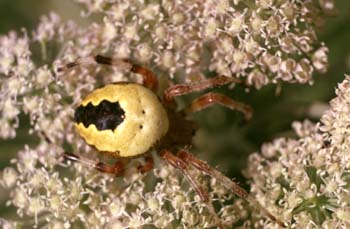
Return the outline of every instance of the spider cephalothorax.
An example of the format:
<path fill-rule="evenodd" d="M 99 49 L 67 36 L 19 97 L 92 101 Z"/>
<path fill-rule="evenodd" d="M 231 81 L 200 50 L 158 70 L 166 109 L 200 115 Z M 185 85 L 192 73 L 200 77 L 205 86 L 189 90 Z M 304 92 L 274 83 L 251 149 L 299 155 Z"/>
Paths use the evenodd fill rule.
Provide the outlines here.
<path fill-rule="evenodd" d="M 189 173 L 189 168 L 193 167 L 220 181 L 237 195 L 259 206 L 257 202 L 249 196 L 247 192 L 230 179 L 203 161 L 198 159 L 188 152 L 185 147 L 191 144 L 192 138 L 195 128 L 195 123 L 187 119 L 184 111 L 178 111 L 173 100 L 174 97 L 230 83 L 236 83 L 240 81 L 232 77 L 220 76 L 192 83 L 173 85 L 166 89 L 160 97 L 156 96 L 157 79 L 151 71 L 124 59 L 116 59 L 98 55 L 89 58 L 88 64 L 92 60 L 100 64 L 120 66 L 143 76 L 143 85 L 134 83 L 125 82 L 107 85 L 91 92 L 78 106 L 75 113 L 75 125 L 78 132 L 88 144 L 92 145 L 100 152 L 107 153 L 110 157 L 121 158 L 127 158 L 144 155 L 146 163 L 138 167 L 139 172 L 143 173 L 153 169 L 153 158 L 148 154 L 151 149 L 155 149 L 164 160 L 183 174 L 191 184 L 200 197 L 207 205 L 210 212 L 217 218 L 218 226 L 221 224 L 209 199 L 208 193 L 203 189 L 201 184 Z M 187 113 L 196 112 L 214 104 L 219 104 L 234 110 L 241 111 L 248 120 L 251 115 L 251 108 L 245 104 L 237 102 L 222 94 L 210 92 L 194 100 L 187 109 Z M 108 165 L 101 162 L 95 162 L 72 153 L 65 152 L 64 157 L 69 160 L 82 162 L 102 172 L 111 173 L 117 176 L 122 176 L 124 169 L 124 160 L 119 160 L 113 165 Z M 57 71 L 67 70 L 80 64 L 85 63 L 84 59 L 66 65 Z M 261 208 L 266 215 L 275 220 L 273 216 Z M 176 155 L 171 152 L 177 150 Z"/>

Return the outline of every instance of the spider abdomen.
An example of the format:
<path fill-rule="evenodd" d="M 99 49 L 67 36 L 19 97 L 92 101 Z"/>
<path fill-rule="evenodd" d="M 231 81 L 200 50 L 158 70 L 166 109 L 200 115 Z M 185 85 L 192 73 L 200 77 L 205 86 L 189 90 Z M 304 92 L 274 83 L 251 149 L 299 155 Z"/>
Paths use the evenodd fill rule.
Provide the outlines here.
<path fill-rule="evenodd" d="M 112 156 L 117 156 L 124 157 L 135 156 L 146 152 L 167 133 L 169 125 L 167 114 L 165 110 L 157 97 L 152 91 L 141 85 L 132 83 L 121 83 L 117 84 L 112 84 L 96 90 L 87 96 L 81 103 L 76 110 L 75 116 L 76 126 L 78 132 L 88 144 L 92 145 L 102 152 L 107 152 Z"/>

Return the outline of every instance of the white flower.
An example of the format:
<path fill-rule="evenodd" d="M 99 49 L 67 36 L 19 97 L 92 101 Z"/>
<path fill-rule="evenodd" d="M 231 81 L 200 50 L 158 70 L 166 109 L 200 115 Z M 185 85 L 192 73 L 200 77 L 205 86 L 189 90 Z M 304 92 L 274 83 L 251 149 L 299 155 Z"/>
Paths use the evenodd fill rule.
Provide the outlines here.
<path fill-rule="evenodd" d="M 84 165 L 62 162 L 62 153 L 66 150 L 73 150 L 89 158 L 97 159 L 96 150 L 82 141 L 74 132 L 74 108 L 88 92 L 101 85 L 129 80 L 134 75 L 128 73 L 127 68 L 108 68 L 93 63 L 91 55 L 106 54 L 120 58 L 127 58 L 154 71 L 164 83 L 176 76 L 176 81 L 185 82 L 218 74 L 237 78 L 259 89 L 265 85 L 280 81 L 310 83 L 315 69 L 323 72 L 327 65 L 327 48 L 315 38 L 314 25 L 308 12 L 319 3 L 288 0 L 280 5 L 271 0 L 243 1 L 213 0 L 199 1 L 145 1 L 75 0 L 86 7 L 85 17 L 98 13 L 100 17 L 90 17 L 91 24 L 83 28 L 71 21 L 63 22 L 55 12 L 41 17 L 39 25 L 34 31 L 21 33 L 11 32 L 0 37 L 0 138 L 14 138 L 20 123 L 20 114 L 25 113 L 29 118 L 29 133 L 37 136 L 40 142 L 35 146 L 23 146 L 13 161 L 14 165 L 5 169 L 2 173 L 0 184 L 10 192 L 9 204 L 16 208 L 18 217 L 36 219 L 31 221 L 19 220 L 25 228 L 36 226 L 51 228 L 69 228 L 78 223 L 84 227 L 117 228 L 134 228 L 148 226 L 163 228 L 204 228 L 213 227 L 216 223 L 211 213 L 181 175 L 174 169 L 161 162 L 151 175 L 134 175 L 135 166 L 126 170 L 124 179 L 100 173 Z M 343 200 L 344 206 L 335 214 L 345 221 L 349 202 L 345 196 L 346 179 L 339 174 L 342 169 L 350 167 L 350 157 L 346 147 L 350 142 L 348 136 L 349 106 L 336 100 L 337 108 L 321 120 L 325 123 L 320 128 L 332 143 L 340 145 L 339 149 L 322 153 L 335 153 L 331 161 L 328 156 L 312 157 L 322 150 L 325 136 L 300 126 L 298 133 L 309 136 L 302 141 L 282 139 L 263 146 L 263 156 L 252 156 L 251 163 L 254 167 L 247 170 L 255 175 L 252 189 L 257 201 L 267 204 L 266 209 L 298 223 L 310 221 L 310 215 L 302 213 L 295 216 L 291 208 L 298 207 L 300 199 L 318 198 L 318 187 L 314 179 L 337 158 L 340 170 L 333 166 L 330 174 L 334 179 L 323 179 L 328 183 L 322 189 L 330 200 Z M 230 225 L 252 227 L 268 227 L 274 224 L 258 215 L 245 201 L 235 199 L 226 188 L 197 171 L 190 171 L 210 192 L 211 199 L 221 210 L 216 213 Z M 63 74 L 55 71 L 57 67 L 76 60 L 83 62 L 80 66 Z M 41 56 L 32 58 L 33 47 L 40 47 Z M 0 225 L 17 225 L 11 222 L 0 221 Z M 290 189 L 294 189 L 294 196 L 290 194 Z M 305 166 L 313 167 L 306 171 Z M 281 209 L 287 208 L 283 215 Z M 346 99 L 344 94 L 339 100 Z M 52 46 L 57 50 L 49 50 Z M 55 56 L 49 55 L 53 51 Z"/>
<path fill-rule="evenodd" d="M 349 225 L 350 221 L 349 215 L 350 203 L 348 186 L 350 182 L 348 173 L 350 157 L 348 153 L 350 146 L 350 141 L 346 140 L 350 135 L 350 121 L 348 117 L 350 100 L 350 93 L 349 80 L 345 79 L 339 86 L 337 90 L 337 97 L 330 102 L 331 108 L 321 117 L 321 122 L 315 125 L 309 121 L 293 123 L 293 127 L 298 135 L 298 139 L 278 139 L 262 148 L 262 155 L 256 154 L 251 155 L 247 173 L 252 179 L 252 191 L 256 197 L 267 209 L 274 208 L 281 212 L 289 213 L 287 224 L 291 227 L 319 226 L 327 224 Z M 276 202 L 276 196 L 272 195 L 280 185 L 281 191 Z M 316 214 L 323 214 L 323 218 L 318 218 Z M 264 196 L 264 202 L 260 196 Z"/>

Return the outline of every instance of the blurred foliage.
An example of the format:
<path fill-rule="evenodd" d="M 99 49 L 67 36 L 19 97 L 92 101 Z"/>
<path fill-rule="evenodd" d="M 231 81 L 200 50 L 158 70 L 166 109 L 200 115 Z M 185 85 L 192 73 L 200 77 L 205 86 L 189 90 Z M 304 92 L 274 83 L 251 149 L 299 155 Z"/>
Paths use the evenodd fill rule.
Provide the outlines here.
<path fill-rule="evenodd" d="M 336 5 L 337 11 L 335 15 L 330 17 L 324 25 L 319 30 L 320 40 L 324 41 L 329 48 L 329 69 L 327 73 L 322 75 L 315 75 L 315 81 L 313 85 L 290 85 L 284 84 L 265 87 L 258 91 L 253 89 L 248 93 L 239 85 L 233 90 L 217 89 L 237 100 L 250 104 L 254 110 L 254 115 L 252 120 L 248 122 L 243 121 L 241 114 L 216 106 L 194 115 L 202 127 L 198 132 L 195 139 L 195 150 L 201 158 L 205 159 L 213 166 L 218 165 L 220 169 L 230 177 L 234 177 L 243 183 L 245 182 L 241 172 L 246 165 L 246 159 L 249 154 L 259 149 L 262 143 L 269 141 L 278 136 L 293 136 L 291 129 L 291 123 L 295 120 L 301 120 L 308 118 L 314 121 L 318 121 L 317 117 L 310 117 L 309 107 L 316 102 L 326 103 L 334 97 L 334 90 L 337 83 L 342 81 L 345 74 L 350 72 L 350 0 L 337 0 Z M 11 30 L 20 31 L 22 27 L 29 31 L 35 27 L 41 15 L 53 11 L 57 12 L 64 20 L 72 19 L 81 23 L 88 23 L 80 18 L 79 5 L 67 0 L 37 0 L 33 1 L 23 0 L 0 0 L 0 13 L 1 17 L 0 32 L 4 34 Z M 32 144 L 36 142 L 28 134 L 28 120 L 24 116 L 21 121 L 22 125 L 15 140 L 1 141 L 0 167 L 3 168 L 8 165 L 11 158 L 15 157 L 17 151 L 23 148 L 23 144 Z M 4 202 L 6 197 L 0 195 L 0 201 Z"/>

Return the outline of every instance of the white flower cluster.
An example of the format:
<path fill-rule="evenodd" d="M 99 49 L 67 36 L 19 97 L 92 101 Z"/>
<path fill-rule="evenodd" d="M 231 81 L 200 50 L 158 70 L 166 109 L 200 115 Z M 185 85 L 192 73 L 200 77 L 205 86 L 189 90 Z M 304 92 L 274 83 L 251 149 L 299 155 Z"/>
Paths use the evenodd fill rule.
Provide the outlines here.
<path fill-rule="evenodd" d="M 166 74 L 177 74 L 189 76 L 201 76 L 204 71 L 244 79 L 248 85 L 254 85 L 257 89 L 269 83 L 275 83 L 279 81 L 306 83 L 311 83 L 314 70 L 325 72 L 327 65 L 327 55 L 328 49 L 318 41 L 314 29 L 314 22 L 321 20 L 324 13 L 319 7 L 322 2 L 298 0 L 287 0 L 283 1 L 265 0 L 244 1 L 234 0 L 213 0 L 199 1 L 195 0 L 177 1 L 154 1 L 150 3 L 138 0 L 128 1 L 124 0 L 113 2 L 106 0 L 76 0 L 85 5 L 90 13 L 101 13 L 104 18 L 104 26 L 97 28 L 104 43 L 111 45 L 112 52 L 122 57 L 132 57 L 140 62 L 165 71 Z M 327 1 L 332 8 L 331 1 Z"/>
<path fill-rule="evenodd" d="M 26 92 L 29 83 L 26 79 L 26 77 L 33 69 L 33 63 L 30 57 L 31 52 L 29 50 L 28 38 L 26 34 L 22 38 L 17 37 L 16 33 L 12 32 L 7 36 L 0 37 L 0 68 L 1 80 L 0 103 L 1 110 L 0 127 L 0 136 L 3 138 L 8 138 L 13 137 L 16 135 L 14 128 L 18 127 L 19 123 L 18 117 L 20 110 L 17 105 L 16 97 Z M 2 77 L 6 75 L 8 77 Z"/>
<path fill-rule="evenodd" d="M 98 153 L 79 138 L 75 132 L 72 119 L 75 107 L 82 97 L 95 88 L 105 80 L 110 81 L 120 80 L 120 74 L 105 70 L 103 80 L 95 76 L 99 69 L 77 69 L 63 75 L 55 74 L 52 63 L 61 61 L 52 57 L 47 47 L 57 45 L 62 48 L 56 55 L 74 59 L 78 54 L 74 52 L 79 49 L 81 57 L 102 46 L 97 39 L 99 33 L 92 28 L 80 29 L 72 22 L 62 23 L 57 15 L 42 16 L 41 22 L 31 37 L 24 31 L 22 36 L 12 32 L 0 38 L 1 49 L 0 60 L 1 98 L 1 138 L 12 138 L 16 136 L 16 130 L 19 124 L 19 116 L 22 112 L 30 117 L 31 133 L 38 135 L 41 141 L 38 146 L 31 148 L 25 145 L 16 158 L 12 160 L 13 166 L 5 168 L 1 173 L 0 185 L 11 193 L 7 204 L 15 207 L 19 218 L 12 220 L 0 219 L 0 227 L 5 228 L 21 227 L 26 228 L 38 227 L 59 228 L 70 228 L 82 226 L 86 228 L 139 228 L 143 226 L 152 226 L 156 228 L 175 227 L 191 228 L 195 227 L 204 228 L 211 228 L 218 222 L 181 175 L 163 163 L 159 163 L 156 170 L 149 175 L 141 175 L 135 170 L 142 160 L 136 160 L 126 170 L 126 178 L 118 178 L 100 173 L 91 168 L 76 164 L 68 166 L 62 160 L 62 153 L 67 147 L 74 152 L 96 159 Z M 213 202 L 220 206 L 218 214 L 223 223 L 230 225 L 241 225 L 249 214 L 244 208 L 247 203 L 242 200 L 235 200 L 232 194 L 216 182 L 205 177 L 197 171 L 191 171 L 206 184 Z M 37 44 L 41 46 L 41 55 L 33 57 L 30 47 Z M 77 41 L 79 45 L 72 45 Z M 34 64 L 33 59 L 38 59 Z"/>
<path fill-rule="evenodd" d="M 10 193 L 11 199 L 6 203 L 17 207 L 17 216 L 27 218 L 32 216 L 35 220 L 12 222 L 4 219 L 0 220 L 0 225 L 10 227 L 20 226 L 24 228 L 35 227 L 44 225 L 49 228 L 74 228 L 80 225 L 86 228 L 142 228 L 147 225 L 156 228 L 180 227 L 185 228 L 209 228 L 214 226 L 216 222 L 211 214 L 193 191 L 188 185 L 187 181 L 172 168 L 164 164 L 150 175 L 142 175 L 136 171 L 137 166 L 141 161 L 136 160 L 127 167 L 125 177 L 117 178 L 85 167 L 79 164 L 62 169 L 62 164 L 54 158 L 60 148 L 47 143 L 43 143 L 33 150 L 26 146 L 24 150 L 20 151 L 17 159 L 13 161 L 14 167 L 5 168 L 1 174 L 1 186 L 12 191 Z M 242 199 L 229 204 L 233 199 L 232 194 L 214 181 L 210 181 L 199 174 L 204 183 L 210 182 L 207 187 L 213 190 L 210 194 L 213 201 L 220 206 L 219 216 L 223 223 L 229 225 L 240 224 L 248 217 L 249 211 L 245 209 L 246 205 Z"/>
<path fill-rule="evenodd" d="M 349 152 L 350 146 L 350 82 L 348 78 L 341 83 L 336 91 L 337 97 L 330 102 L 331 109 L 322 116 L 320 123 L 314 124 L 309 121 L 304 121 L 303 123 L 295 122 L 293 126 L 299 138 L 295 139 L 280 138 L 263 146 L 260 154 L 254 154 L 250 157 L 247 174 L 252 180 L 252 186 L 251 191 L 260 203 L 276 216 L 293 228 L 314 228 L 318 227 L 327 228 L 350 228 L 350 156 Z"/>
<path fill-rule="evenodd" d="M 26 229 L 35 226 L 54 228 L 66 228 L 83 226 L 87 228 L 137 228 L 146 225 L 161 228 L 172 227 L 195 228 L 205 228 L 213 226 L 215 220 L 185 180 L 172 169 L 161 163 L 152 175 L 140 175 L 134 171 L 135 166 L 128 168 L 126 178 L 118 178 L 100 173 L 76 163 L 65 169 L 61 156 L 65 148 L 91 158 L 96 158 L 97 152 L 80 139 L 75 132 L 72 119 L 75 107 L 87 93 L 104 84 L 128 79 L 123 69 L 105 68 L 96 65 L 82 66 L 63 74 L 55 73 L 56 67 L 79 58 L 99 54 L 131 59 L 153 70 L 159 76 L 179 75 L 182 81 L 199 79 L 191 77 L 205 77 L 204 73 L 215 73 L 244 79 L 249 84 L 259 88 L 263 85 L 281 80 L 291 82 L 311 82 L 311 75 L 314 70 L 324 71 L 327 64 L 327 48 L 317 41 L 312 23 L 313 17 L 320 17 L 320 11 L 311 11 L 319 3 L 295 0 L 276 2 L 272 0 L 246 1 L 155 1 L 151 4 L 140 1 L 78 0 L 88 7 L 89 13 L 98 12 L 103 15 L 103 20 L 83 28 L 71 22 L 64 22 L 54 13 L 42 17 L 39 25 L 31 34 L 24 30 L 19 34 L 12 32 L 0 37 L 0 138 L 16 138 L 20 113 L 30 117 L 30 132 L 41 138 L 38 146 L 31 148 L 25 145 L 13 162 L 13 166 L 2 170 L 0 182 L 3 187 L 10 190 L 11 194 L 8 203 L 16 208 L 18 216 L 24 218 L 17 221 L 0 220 L 2 227 L 21 226 Z M 259 220 L 243 200 L 233 200 L 233 196 L 212 179 L 197 174 L 202 183 L 206 183 L 211 196 L 218 207 L 218 215 L 225 224 L 250 227 L 256 220 L 246 220 L 250 216 Z M 41 55 L 36 55 L 33 47 L 40 47 Z"/>
<path fill-rule="evenodd" d="M 46 90 L 48 84 L 53 81 L 52 61 L 56 65 L 95 54 L 104 54 L 121 58 L 130 58 L 155 71 L 163 79 L 175 74 L 183 81 L 197 80 L 209 73 L 221 74 L 232 77 L 241 78 L 248 84 L 259 88 L 268 83 L 275 83 L 279 80 L 290 82 L 311 83 L 314 69 L 322 72 L 326 70 L 327 62 L 327 47 L 318 42 L 314 31 L 313 20 L 320 20 L 323 11 L 313 9 L 319 5 L 311 1 L 282 1 L 277 3 L 272 0 L 248 1 L 208 0 L 203 2 L 193 1 L 164 1 L 149 3 L 142 1 L 120 1 L 112 3 L 106 0 L 95 1 L 87 0 L 78 0 L 87 6 L 90 12 L 100 12 L 104 19 L 98 23 L 92 23 L 86 28 L 81 28 L 72 22 L 63 23 L 57 15 L 52 13 L 48 16 L 43 16 L 38 27 L 33 33 L 32 39 L 24 30 L 21 38 L 13 32 L 0 38 L 0 71 L 1 77 L 0 106 L 2 114 L 0 121 L 0 137 L 13 138 L 18 124 L 18 115 L 22 109 L 29 113 L 39 106 L 45 106 L 46 98 L 40 98 L 31 94 L 33 89 Z M 115 73 L 104 73 L 104 79 L 95 79 L 99 69 L 85 69 L 80 72 L 73 72 L 62 78 L 61 87 L 64 83 L 63 93 L 56 88 L 58 94 L 70 95 L 76 102 L 81 98 L 81 93 L 93 89 L 96 85 L 121 80 L 127 74 Z M 41 49 L 42 63 L 37 68 L 32 60 L 29 48 L 30 42 L 39 42 Z M 46 51 L 49 45 L 60 48 L 58 52 Z M 20 101 L 17 97 L 25 95 L 27 90 L 31 96 Z M 47 114 L 37 114 L 40 120 L 44 120 Z M 51 99 L 60 99 L 52 92 Z"/>

